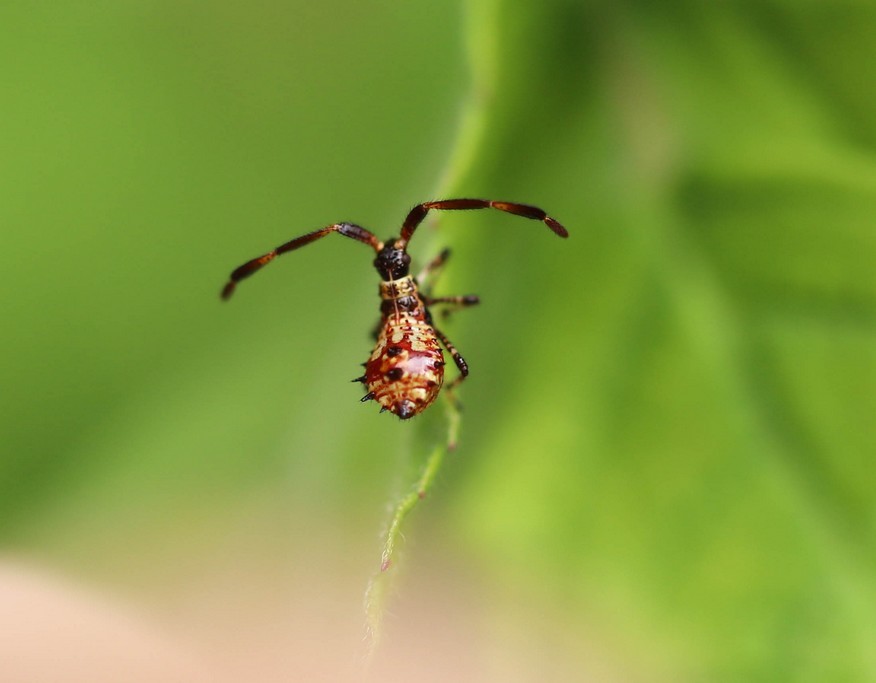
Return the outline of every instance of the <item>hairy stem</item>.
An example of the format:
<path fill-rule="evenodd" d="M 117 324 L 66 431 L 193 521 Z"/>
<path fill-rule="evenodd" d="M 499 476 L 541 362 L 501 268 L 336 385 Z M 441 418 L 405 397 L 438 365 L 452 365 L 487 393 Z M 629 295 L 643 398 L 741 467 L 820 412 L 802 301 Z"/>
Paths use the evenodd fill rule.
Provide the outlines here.
<path fill-rule="evenodd" d="M 447 436 L 446 441 L 435 446 L 428 457 L 417 481 L 413 488 L 399 500 L 395 507 L 385 535 L 379 570 L 370 581 L 365 593 L 366 637 L 366 663 L 370 660 L 376 650 L 380 638 L 383 612 L 391 579 L 390 569 L 393 565 L 405 520 L 420 501 L 424 499 L 431 489 L 441 468 L 446 454 L 456 448 L 460 423 L 460 412 L 456 400 L 450 399 L 445 401 L 447 408 Z"/>

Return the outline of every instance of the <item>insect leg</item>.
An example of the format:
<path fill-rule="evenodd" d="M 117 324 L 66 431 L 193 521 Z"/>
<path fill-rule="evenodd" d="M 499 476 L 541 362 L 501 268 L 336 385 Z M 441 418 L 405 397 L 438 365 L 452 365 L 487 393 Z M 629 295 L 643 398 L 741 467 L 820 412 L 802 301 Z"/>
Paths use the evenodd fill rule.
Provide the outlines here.
<path fill-rule="evenodd" d="M 450 306 L 441 311 L 441 318 L 446 320 L 452 313 L 460 309 L 479 304 L 479 297 L 476 295 L 465 295 L 461 296 L 441 297 L 423 297 L 428 307 L 438 304 L 445 304 Z"/>
<path fill-rule="evenodd" d="M 404 222 L 401 230 L 400 239 L 404 246 L 408 243 L 417 227 L 425 218 L 429 210 L 467 210 L 491 208 L 527 218 L 544 222 L 552 231 L 561 237 L 568 237 L 568 232 L 559 222 L 546 214 L 542 209 L 529 205 L 502 201 L 460 198 L 427 202 L 415 206 L 409 213 Z"/>
<path fill-rule="evenodd" d="M 478 304 L 480 298 L 476 295 L 464 295 L 462 296 L 440 297 L 430 298 L 432 297 L 425 297 L 426 304 L 430 306 L 434 304 L 451 304 L 458 307 L 465 307 Z"/>
<path fill-rule="evenodd" d="M 432 286 L 448 259 L 450 254 L 450 248 L 445 248 L 423 268 L 417 276 L 416 279 L 424 292 L 430 291 Z"/>
<path fill-rule="evenodd" d="M 266 265 L 279 255 L 302 247 L 333 232 L 337 232 L 342 235 L 359 241 L 370 246 L 379 252 L 383 245 L 371 232 L 360 226 L 349 223 L 340 223 L 330 225 L 294 239 L 281 245 L 268 253 L 244 263 L 231 273 L 229 281 L 222 290 L 221 297 L 227 300 L 233 293 L 238 282 L 248 277 Z"/>
<path fill-rule="evenodd" d="M 460 373 L 460 375 L 447 385 L 445 390 L 450 392 L 464 380 L 469 375 L 469 369 L 467 363 L 450 340 L 438 329 L 433 327 L 435 334 L 448 351 L 453 359 Z M 455 401 L 455 397 L 452 399 Z"/>

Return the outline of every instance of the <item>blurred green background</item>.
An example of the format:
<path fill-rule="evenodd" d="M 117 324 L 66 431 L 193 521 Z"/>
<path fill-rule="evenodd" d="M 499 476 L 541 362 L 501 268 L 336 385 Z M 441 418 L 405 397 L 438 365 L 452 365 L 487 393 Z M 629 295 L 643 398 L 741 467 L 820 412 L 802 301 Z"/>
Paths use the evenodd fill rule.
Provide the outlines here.
<path fill-rule="evenodd" d="M 221 305 L 217 295 L 231 268 L 287 239 L 338 220 L 355 221 L 388 238 L 413 204 L 440 195 L 500 198 L 540 205 L 569 227 L 570 239 L 559 241 L 542 226 L 494 212 L 444 214 L 422 229 L 411 250 L 421 264 L 445 244 L 455 251 L 437 293 L 478 293 L 484 302 L 444 325 L 470 364 L 460 449 L 447 459 L 434 493 L 413 516 L 377 667 L 388 680 L 417 680 L 876 681 L 875 467 L 876 325 L 876 3 L 870 1 L 590 2 L 583 0 L 240 2 L 60 2 L 0 4 L 0 209 L 3 330 L 0 334 L 0 533 L 5 561 L 49 571 L 145 609 L 169 633 L 185 632 L 210 665 L 261 661 L 261 681 L 318 669 L 352 659 L 361 631 L 361 593 L 377 558 L 387 505 L 412 482 L 442 424 L 442 410 L 404 424 L 359 401 L 358 364 L 367 358 L 378 299 L 369 250 L 333 237 L 279 260 Z"/>

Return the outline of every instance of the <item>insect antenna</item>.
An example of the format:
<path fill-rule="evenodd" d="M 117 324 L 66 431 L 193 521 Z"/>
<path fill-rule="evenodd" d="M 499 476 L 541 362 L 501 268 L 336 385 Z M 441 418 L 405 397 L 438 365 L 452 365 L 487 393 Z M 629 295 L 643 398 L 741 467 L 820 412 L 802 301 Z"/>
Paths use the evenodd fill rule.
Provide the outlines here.
<path fill-rule="evenodd" d="M 400 242 L 402 247 L 406 246 L 419 224 L 423 221 L 430 210 L 473 210 L 491 208 L 523 217 L 544 222 L 554 233 L 563 238 L 568 237 L 568 231 L 557 221 L 540 208 L 529 205 L 503 201 L 463 198 L 426 202 L 415 206 L 409 213 L 404 222 L 400 235 Z"/>
<path fill-rule="evenodd" d="M 233 271 L 228 282 L 224 287 L 221 293 L 221 299 L 226 300 L 232 296 L 238 282 L 252 275 L 280 255 L 300 248 L 334 232 L 371 246 L 378 253 L 383 245 L 374 234 L 362 227 L 351 223 L 337 223 L 301 236 L 283 244 L 263 255 L 246 262 Z"/>

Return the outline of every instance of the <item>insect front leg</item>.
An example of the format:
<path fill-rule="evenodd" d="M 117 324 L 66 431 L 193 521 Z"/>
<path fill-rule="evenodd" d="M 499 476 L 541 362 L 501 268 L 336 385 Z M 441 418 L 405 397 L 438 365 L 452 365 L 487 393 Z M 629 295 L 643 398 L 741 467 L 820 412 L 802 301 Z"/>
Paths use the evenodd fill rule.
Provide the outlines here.
<path fill-rule="evenodd" d="M 422 293 L 426 295 L 430 292 L 433 285 L 450 255 L 450 248 L 445 248 L 423 268 L 417 276 L 416 279 L 421 288 Z"/>

